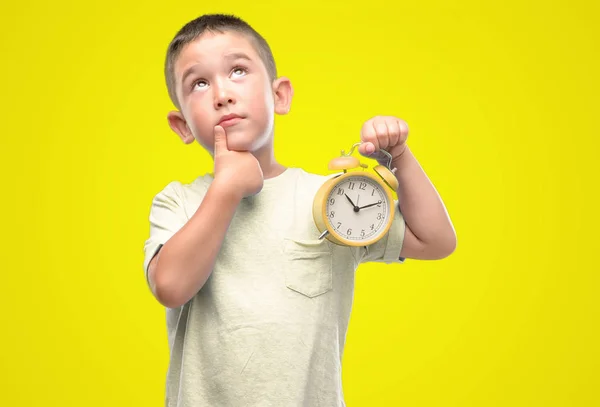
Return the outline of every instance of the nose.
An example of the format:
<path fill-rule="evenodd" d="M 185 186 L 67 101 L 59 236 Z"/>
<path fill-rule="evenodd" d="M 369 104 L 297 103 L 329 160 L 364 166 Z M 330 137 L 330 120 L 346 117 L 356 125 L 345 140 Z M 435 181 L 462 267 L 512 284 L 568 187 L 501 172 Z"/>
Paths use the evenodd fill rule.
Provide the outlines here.
<path fill-rule="evenodd" d="M 235 104 L 236 100 L 231 92 L 228 87 L 221 85 L 216 88 L 215 90 L 214 106 L 216 110 L 230 104 Z"/>

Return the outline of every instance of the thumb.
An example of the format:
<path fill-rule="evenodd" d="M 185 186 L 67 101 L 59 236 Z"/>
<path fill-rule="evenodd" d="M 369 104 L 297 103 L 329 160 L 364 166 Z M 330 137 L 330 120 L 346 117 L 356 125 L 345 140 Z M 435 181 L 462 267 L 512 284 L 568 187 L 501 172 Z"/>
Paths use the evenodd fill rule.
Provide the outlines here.
<path fill-rule="evenodd" d="M 375 146 L 373 143 L 369 142 L 364 142 L 360 144 L 358 149 L 360 154 L 367 157 L 371 156 L 375 151 Z"/>
<path fill-rule="evenodd" d="M 226 133 L 224 128 L 220 126 L 215 126 L 214 131 L 214 139 L 215 147 L 214 149 L 215 155 L 220 152 L 224 151 L 228 151 Z"/>

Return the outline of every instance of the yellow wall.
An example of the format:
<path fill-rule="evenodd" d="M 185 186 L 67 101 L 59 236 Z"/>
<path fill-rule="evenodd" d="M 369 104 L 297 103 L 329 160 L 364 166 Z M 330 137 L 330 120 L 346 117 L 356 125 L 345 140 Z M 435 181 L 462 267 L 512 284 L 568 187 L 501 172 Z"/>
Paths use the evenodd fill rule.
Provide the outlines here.
<path fill-rule="evenodd" d="M 171 109 L 161 73 L 166 44 L 184 23 L 206 12 L 232 12 L 246 19 L 270 41 L 281 74 L 290 77 L 296 90 L 291 115 L 276 120 L 276 152 L 282 163 L 325 174 L 328 160 L 359 140 L 361 123 L 376 114 L 395 115 L 407 121 L 411 129 L 409 144 L 445 200 L 459 236 L 458 250 L 448 259 L 437 262 L 408 261 L 400 266 L 369 265 L 359 269 L 355 302 L 344 360 L 343 383 L 348 406 L 590 406 L 600 401 L 597 390 L 598 370 L 598 199 L 598 5 L 579 1 L 487 2 L 464 1 L 452 6 L 445 1 L 295 2 L 232 2 L 223 8 L 208 8 L 196 1 L 152 3 L 109 0 L 97 3 L 34 0 L 2 4 L 0 15 L 0 39 L 2 88 L 0 129 L 1 247 L 1 405 L 14 406 L 161 406 L 168 358 L 163 310 L 148 292 L 142 273 L 143 243 L 148 233 L 148 211 L 153 195 L 174 179 L 186 182 L 211 169 L 210 157 L 196 144 L 186 147 L 168 127 L 165 114 Z"/>

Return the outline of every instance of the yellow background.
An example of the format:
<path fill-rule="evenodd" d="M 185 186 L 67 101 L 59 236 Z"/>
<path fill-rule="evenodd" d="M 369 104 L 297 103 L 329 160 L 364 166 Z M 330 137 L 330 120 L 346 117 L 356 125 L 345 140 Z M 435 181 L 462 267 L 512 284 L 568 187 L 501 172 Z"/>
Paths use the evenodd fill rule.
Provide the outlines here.
<path fill-rule="evenodd" d="M 146 288 L 142 267 L 144 242 L 148 233 L 148 213 L 152 197 L 171 180 L 189 181 L 212 168 L 209 156 L 196 144 L 186 147 L 168 127 L 165 114 L 171 109 L 161 72 L 167 43 L 183 24 L 205 12 L 226 11 L 241 15 L 270 41 L 281 74 L 291 77 L 296 92 L 291 115 L 276 118 L 276 151 L 282 163 L 325 174 L 328 160 L 358 140 L 361 123 L 376 114 L 398 115 L 411 125 L 409 143 L 444 200 L 458 232 L 459 248 L 449 259 L 436 262 L 407 261 L 403 266 L 368 265 L 358 271 L 355 303 L 344 361 L 343 381 L 347 406 L 590 406 L 600 402 L 598 327 L 598 156 L 598 3 L 577 1 L 490 2 L 400 1 L 336 2 L 232 2 L 220 8 L 205 8 L 206 2 L 88 2 L 31 0 L 2 4 L 0 11 L 1 77 L 0 166 L 2 199 L 0 405 L 15 406 L 161 406 L 168 359 L 164 312 Z"/>

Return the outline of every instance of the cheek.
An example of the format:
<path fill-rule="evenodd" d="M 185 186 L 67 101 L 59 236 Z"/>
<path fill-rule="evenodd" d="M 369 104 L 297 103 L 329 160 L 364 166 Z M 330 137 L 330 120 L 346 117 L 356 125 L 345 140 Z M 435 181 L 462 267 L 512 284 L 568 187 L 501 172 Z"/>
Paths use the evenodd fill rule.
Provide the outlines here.
<path fill-rule="evenodd" d="M 203 146 L 212 146 L 213 142 L 213 131 L 212 124 L 215 119 L 208 114 L 210 110 L 205 107 L 203 101 L 198 98 L 198 99 L 193 102 L 193 107 L 186 117 L 189 117 L 188 124 L 196 140 Z"/>
<path fill-rule="evenodd" d="M 250 96 L 250 104 L 248 108 L 255 118 L 263 124 L 267 124 L 271 119 L 274 114 L 274 104 L 272 95 L 269 88 L 261 84 L 254 87 L 255 91 Z"/>

